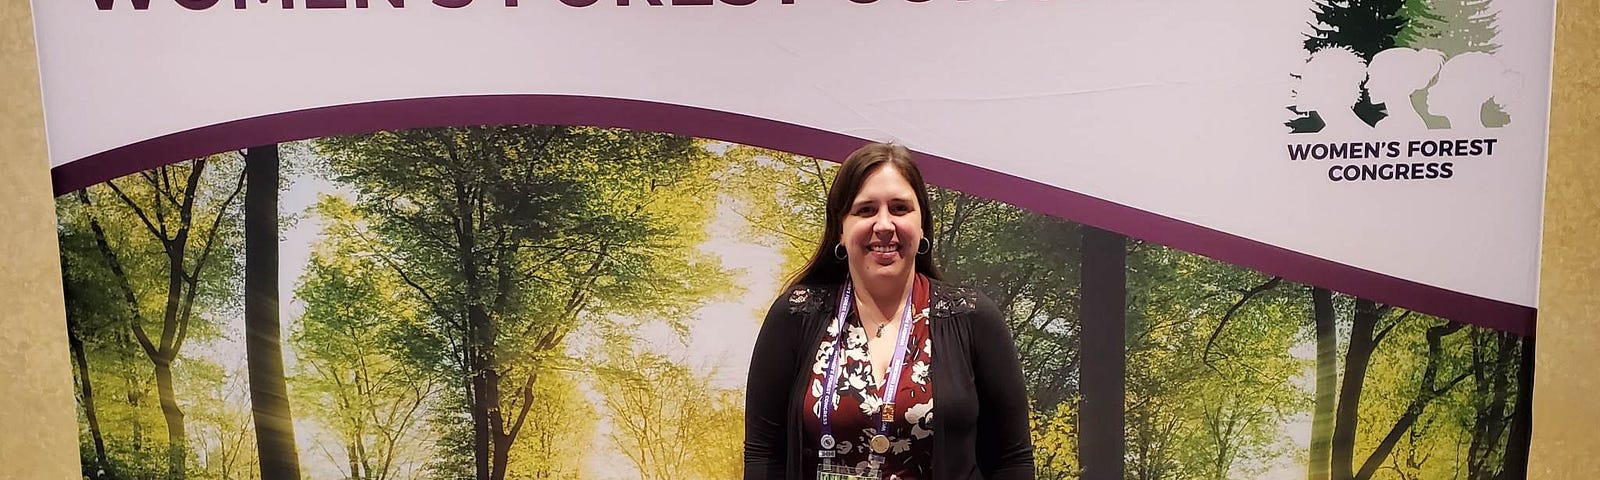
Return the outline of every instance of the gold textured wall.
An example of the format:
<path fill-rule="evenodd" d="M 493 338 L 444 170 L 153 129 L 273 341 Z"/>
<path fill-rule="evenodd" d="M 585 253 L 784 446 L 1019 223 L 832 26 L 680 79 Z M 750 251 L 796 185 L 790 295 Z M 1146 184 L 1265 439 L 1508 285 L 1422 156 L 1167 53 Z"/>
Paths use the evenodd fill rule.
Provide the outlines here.
<path fill-rule="evenodd" d="M 54 209 L 50 185 L 29 0 L 0 0 L 0 479 L 79 479 L 76 408 L 69 364 L 54 226 Z"/>
<path fill-rule="evenodd" d="M 1595 149 L 1600 146 L 1600 3 L 1593 0 L 1558 0 L 1554 77 L 1544 220 L 1535 370 L 1533 443 L 1529 463 L 1530 480 L 1587 479 L 1600 477 L 1600 381 L 1600 315 L 1600 158 Z"/>
<path fill-rule="evenodd" d="M 1600 375 L 1600 297 L 1600 154 L 1600 61 L 1600 7 L 1595 0 L 1563 0 L 1558 3 L 1557 38 L 1539 316 L 1533 442 L 1529 477 L 1536 480 L 1600 478 Z M 78 474 L 76 409 L 67 354 L 43 122 L 28 0 L 0 0 L 0 389 L 0 479 L 77 479 Z"/>

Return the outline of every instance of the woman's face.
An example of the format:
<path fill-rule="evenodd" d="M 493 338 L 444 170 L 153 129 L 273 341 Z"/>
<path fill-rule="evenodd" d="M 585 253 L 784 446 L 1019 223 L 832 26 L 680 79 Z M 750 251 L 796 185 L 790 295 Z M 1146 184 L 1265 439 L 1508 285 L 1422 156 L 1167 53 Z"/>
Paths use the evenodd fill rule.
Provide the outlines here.
<path fill-rule="evenodd" d="M 842 221 L 842 236 L 839 241 L 847 249 L 850 274 L 860 282 L 888 281 L 902 281 L 913 272 L 918 243 L 923 236 L 921 213 L 915 190 L 892 164 L 885 163 L 868 174 Z"/>

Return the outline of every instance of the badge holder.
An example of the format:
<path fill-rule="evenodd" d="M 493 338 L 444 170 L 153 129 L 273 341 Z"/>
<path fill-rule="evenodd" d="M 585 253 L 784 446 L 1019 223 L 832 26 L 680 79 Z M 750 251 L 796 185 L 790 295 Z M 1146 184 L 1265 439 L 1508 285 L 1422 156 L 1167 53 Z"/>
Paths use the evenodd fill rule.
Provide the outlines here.
<path fill-rule="evenodd" d="M 880 466 L 883 461 L 883 457 L 876 454 L 869 456 L 870 466 L 861 468 L 832 463 L 837 453 L 832 449 L 834 441 L 830 435 L 823 437 L 822 445 L 827 445 L 829 449 L 819 450 L 818 455 L 821 459 L 817 476 L 817 480 L 880 480 Z"/>
<path fill-rule="evenodd" d="M 879 480 L 878 469 L 869 467 L 865 468 L 858 468 L 824 462 L 819 468 L 817 480 Z"/>

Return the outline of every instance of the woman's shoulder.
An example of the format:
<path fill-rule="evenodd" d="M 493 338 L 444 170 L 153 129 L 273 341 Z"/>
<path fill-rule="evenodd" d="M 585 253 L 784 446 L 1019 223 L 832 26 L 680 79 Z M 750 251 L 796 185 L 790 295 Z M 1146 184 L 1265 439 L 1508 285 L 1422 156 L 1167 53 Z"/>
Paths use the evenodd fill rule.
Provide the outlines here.
<path fill-rule="evenodd" d="M 991 310 L 998 312 L 991 300 L 982 293 L 979 289 L 935 279 L 930 279 L 930 288 L 929 313 L 930 317 L 943 318 L 968 317 L 975 313 L 981 313 Z"/>
<path fill-rule="evenodd" d="M 828 303 L 834 295 L 837 285 L 805 284 L 796 284 L 781 292 L 775 300 L 771 310 L 775 312 L 786 312 L 792 315 L 809 315 L 826 310 L 832 309 Z"/>
<path fill-rule="evenodd" d="M 964 336 L 973 348 L 981 350 L 1011 348 L 1012 336 L 1004 314 L 997 305 L 979 289 L 936 280 L 930 281 L 930 294 L 929 317 L 936 323 L 941 323 L 971 333 Z"/>

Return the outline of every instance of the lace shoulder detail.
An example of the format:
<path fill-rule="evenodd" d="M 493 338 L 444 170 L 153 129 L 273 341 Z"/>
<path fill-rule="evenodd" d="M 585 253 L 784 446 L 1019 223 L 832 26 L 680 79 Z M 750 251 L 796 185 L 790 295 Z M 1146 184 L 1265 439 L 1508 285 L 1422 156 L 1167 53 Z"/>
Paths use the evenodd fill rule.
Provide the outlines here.
<path fill-rule="evenodd" d="M 789 310 L 790 314 L 808 315 L 817 313 L 825 307 L 828 295 L 826 289 L 817 286 L 799 285 L 787 292 Z"/>
<path fill-rule="evenodd" d="M 979 293 L 976 289 L 940 283 L 933 283 L 930 295 L 930 316 L 937 317 L 949 317 L 971 313 L 977 310 Z"/>

